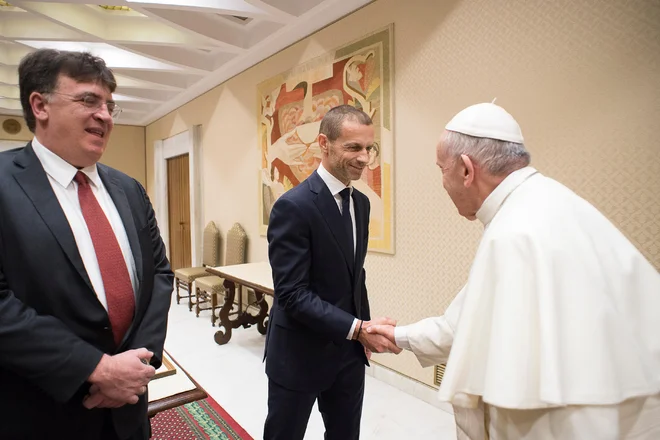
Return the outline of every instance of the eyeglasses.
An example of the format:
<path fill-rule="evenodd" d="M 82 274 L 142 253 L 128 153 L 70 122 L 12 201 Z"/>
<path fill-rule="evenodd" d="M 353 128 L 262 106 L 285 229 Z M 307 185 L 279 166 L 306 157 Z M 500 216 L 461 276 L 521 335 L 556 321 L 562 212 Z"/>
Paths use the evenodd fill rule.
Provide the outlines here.
<path fill-rule="evenodd" d="M 74 102 L 80 102 L 85 107 L 91 111 L 97 111 L 102 108 L 103 104 L 105 104 L 109 113 L 113 119 L 117 118 L 122 111 L 122 108 L 116 105 L 115 101 L 104 101 L 102 97 L 92 93 L 86 93 L 80 96 L 71 95 L 58 92 L 49 92 L 51 93 L 69 97 Z"/>

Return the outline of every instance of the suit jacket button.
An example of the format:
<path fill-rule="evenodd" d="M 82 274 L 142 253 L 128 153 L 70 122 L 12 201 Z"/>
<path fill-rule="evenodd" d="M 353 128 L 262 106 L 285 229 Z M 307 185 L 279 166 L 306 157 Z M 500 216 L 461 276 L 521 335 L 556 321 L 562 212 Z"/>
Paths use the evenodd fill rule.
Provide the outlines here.
<path fill-rule="evenodd" d="M 110 329 L 110 327 L 109 326 L 105 326 L 103 329 L 106 331 L 109 331 Z"/>

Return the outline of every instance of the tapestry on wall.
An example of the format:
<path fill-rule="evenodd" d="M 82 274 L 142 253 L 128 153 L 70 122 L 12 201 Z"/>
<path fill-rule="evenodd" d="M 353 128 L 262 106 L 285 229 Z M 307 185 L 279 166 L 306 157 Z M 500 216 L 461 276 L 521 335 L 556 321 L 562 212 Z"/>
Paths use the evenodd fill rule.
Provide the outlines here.
<path fill-rule="evenodd" d="M 364 111 L 373 118 L 377 147 L 360 180 L 354 182 L 354 187 L 369 197 L 371 206 L 369 251 L 394 253 L 393 181 L 392 78 L 393 64 L 392 52 L 393 25 L 361 39 L 309 61 L 259 84 L 259 119 L 258 135 L 260 146 L 260 229 L 262 234 L 266 233 L 268 221 L 273 204 L 282 194 L 306 179 L 320 165 L 322 154 L 317 139 L 321 120 L 329 109 L 342 104 L 352 105 Z"/>

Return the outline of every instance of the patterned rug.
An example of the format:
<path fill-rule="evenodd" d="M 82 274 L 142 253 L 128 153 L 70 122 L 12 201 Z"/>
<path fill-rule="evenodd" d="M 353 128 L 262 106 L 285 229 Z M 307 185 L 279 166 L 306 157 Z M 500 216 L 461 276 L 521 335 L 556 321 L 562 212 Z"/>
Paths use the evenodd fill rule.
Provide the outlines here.
<path fill-rule="evenodd" d="M 152 440 L 197 440 L 201 439 L 220 440 L 254 440 L 220 405 L 210 397 L 209 398 L 188 404 L 159 413 L 151 419 L 152 433 Z"/>

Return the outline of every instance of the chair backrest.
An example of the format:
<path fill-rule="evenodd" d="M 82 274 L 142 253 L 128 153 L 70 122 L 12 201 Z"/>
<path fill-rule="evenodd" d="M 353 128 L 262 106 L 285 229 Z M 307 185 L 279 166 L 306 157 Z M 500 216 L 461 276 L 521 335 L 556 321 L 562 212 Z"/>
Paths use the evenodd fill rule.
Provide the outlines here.
<path fill-rule="evenodd" d="M 226 250 L 225 262 L 224 265 L 229 265 L 242 264 L 246 262 L 247 235 L 245 231 L 239 223 L 235 223 L 227 233 Z"/>
<path fill-rule="evenodd" d="M 219 239 L 220 235 L 219 231 L 214 222 L 210 221 L 205 228 L 203 234 L 203 243 L 202 248 L 203 252 L 202 263 L 205 266 L 215 267 L 219 265 L 220 253 Z"/>

